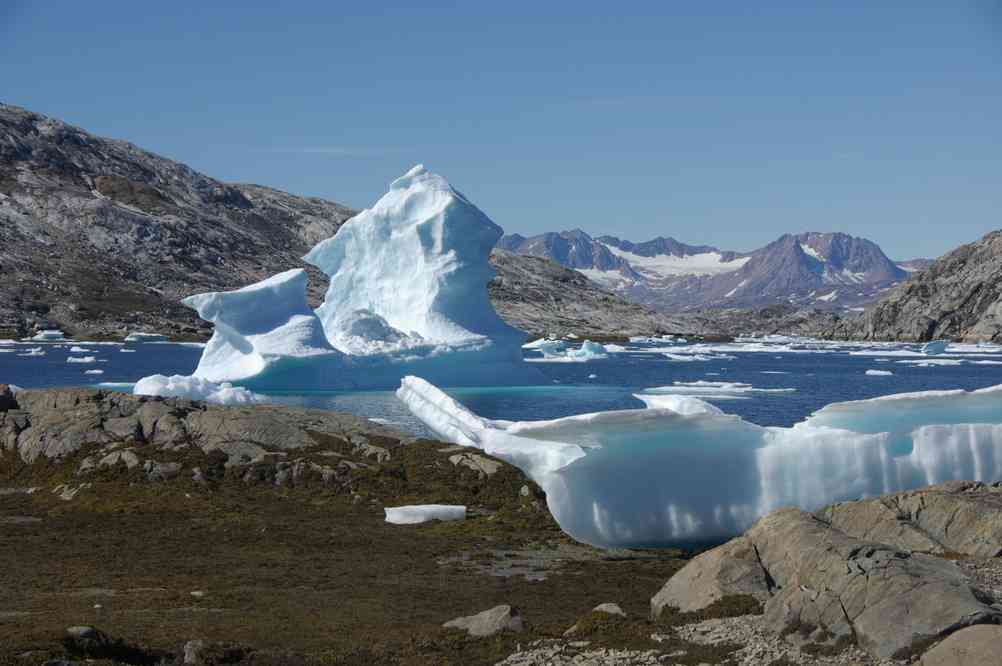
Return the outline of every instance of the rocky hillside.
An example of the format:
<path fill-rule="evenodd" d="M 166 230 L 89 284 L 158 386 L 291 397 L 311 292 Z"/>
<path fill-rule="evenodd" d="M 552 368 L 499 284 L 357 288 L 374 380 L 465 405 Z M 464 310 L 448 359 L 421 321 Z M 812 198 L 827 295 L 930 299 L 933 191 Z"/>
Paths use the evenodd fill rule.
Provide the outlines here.
<path fill-rule="evenodd" d="M 710 246 L 687 245 L 672 238 L 661 237 L 642 243 L 634 243 L 611 236 L 591 237 L 580 229 L 557 233 L 548 233 L 530 238 L 514 235 L 504 237 L 498 246 L 513 252 L 549 258 L 586 276 L 627 299 L 662 310 L 674 311 L 713 308 L 750 308 L 771 306 L 780 303 L 807 309 L 837 310 L 871 302 L 885 290 L 900 281 L 922 263 L 920 259 L 901 266 L 891 262 L 874 242 L 840 233 L 818 233 L 788 234 L 761 248 L 748 253 L 726 251 Z"/>
<path fill-rule="evenodd" d="M 295 196 L 256 185 L 227 184 L 125 142 L 97 137 L 60 121 L 0 103 L 0 275 L 0 337 L 24 332 L 37 325 L 54 325 L 88 337 L 119 336 L 126 330 L 144 329 L 164 332 L 176 337 L 203 337 L 206 329 L 178 300 L 197 291 L 235 288 L 302 263 L 300 257 L 318 241 L 333 234 L 354 211 L 333 202 Z M 314 279 L 314 292 L 320 294 L 325 283 Z"/>
<path fill-rule="evenodd" d="M 206 339 L 211 329 L 177 301 L 194 292 L 236 288 L 302 264 L 300 257 L 317 242 L 334 234 L 356 211 L 328 200 L 299 197 L 257 185 L 224 183 L 125 142 L 97 137 L 71 125 L 13 106 L 0 104 L 0 274 L 0 338 L 22 336 L 38 328 L 57 327 L 82 338 L 122 337 L 131 330 L 159 331 L 177 339 Z M 500 274 L 490 288 L 497 309 L 509 322 L 532 333 L 573 331 L 594 336 L 672 332 L 716 332 L 712 323 L 698 317 L 670 318 L 626 302 L 577 274 L 548 261 L 497 254 L 493 260 Z M 326 286 L 326 277 L 309 266 L 312 298 L 317 303 Z M 574 247 L 560 239 L 554 252 L 573 263 Z"/>
<path fill-rule="evenodd" d="M 917 273 L 858 316 L 843 319 L 828 333 L 832 337 L 843 339 L 892 340 L 921 341 L 944 338 L 972 341 L 1002 341 L 1002 230 L 990 233 L 978 241 L 962 246 L 938 259 L 923 271 Z"/>

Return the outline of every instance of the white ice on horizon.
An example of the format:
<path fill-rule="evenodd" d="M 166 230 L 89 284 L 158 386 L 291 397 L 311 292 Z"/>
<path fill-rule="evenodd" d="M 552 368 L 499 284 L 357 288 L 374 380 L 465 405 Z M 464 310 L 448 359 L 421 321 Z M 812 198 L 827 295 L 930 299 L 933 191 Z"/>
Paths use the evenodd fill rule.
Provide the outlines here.
<path fill-rule="evenodd" d="M 385 522 L 400 525 L 419 524 L 433 520 L 452 521 L 465 519 L 467 507 L 463 505 L 432 505 L 411 505 L 396 507 L 384 507 Z"/>
<path fill-rule="evenodd" d="M 61 330 L 55 329 L 47 329 L 39 332 L 28 340 L 30 341 L 37 342 L 48 342 L 65 341 L 66 339 L 65 335 Z"/>
<path fill-rule="evenodd" d="M 132 331 L 122 340 L 126 343 L 142 343 L 165 342 L 169 339 L 167 336 L 162 334 L 137 331 Z"/>
<path fill-rule="evenodd" d="M 686 414 L 664 408 L 603 412 L 537 422 L 494 421 L 477 416 L 437 388 L 418 378 L 408 377 L 396 394 L 422 422 L 444 439 L 482 449 L 521 468 L 545 489 L 550 510 L 564 531 L 581 541 L 604 547 L 653 545 L 724 538 L 742 532 L 757 518 L 778 507 L 792 505 L 811 511 L 833 502 L 878 495 L 955 479 L 1002 480 L 1002 385 L 976 391 L 940 391 L 896 395 L 870 400 L 832 404 L 792 427 L 761 427 L 734 416 L 709 410 Z"/>

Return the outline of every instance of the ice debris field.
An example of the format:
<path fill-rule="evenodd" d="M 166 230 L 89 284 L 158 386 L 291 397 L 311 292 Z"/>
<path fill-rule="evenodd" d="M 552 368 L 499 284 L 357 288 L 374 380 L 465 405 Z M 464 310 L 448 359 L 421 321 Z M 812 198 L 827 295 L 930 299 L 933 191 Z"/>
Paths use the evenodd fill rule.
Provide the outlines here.
<path fill-rule="evenodd" d="M 197 294 L 182 301 L 215 327 L 207 345 L 168 345 L 156 332 L 134 332 L 118 343 L 73 342 L 62 331 L 46 330 L 20 341 L 0 341 L 0 367 L 6 380 L 29 386 L 81 384 L 231 404 L 279 403 L 343 409 L 398 427 L 475 447 L 518 466 L 542 486 L 555 519 L 575 539 L 601 546 L 653 546 L 717 540 L 736 534 L 769 510 L 791 504 L 811 511 L 825 504 L 956 479 L 1002 481 L 1002 346 L 934 341 L 923 345 L 831 342 L 774 336 L 740 338 L 729 343 L 704 343 L 674 336 L 631 339 L 604 345 L 566 332 L 531 341 L 499 319 L 488 298 L 489 253 L 503 231 L 444 179 L 418 166 L 391 184 L 387 194 L 304 257 L 331 278 L 323 304 L 314 311 L 306 301 L 308 274 L 296 268 L 234 291 Z M 464 518 L 464 506 L 386 507 L 386 521 L 401 524 Z"/>

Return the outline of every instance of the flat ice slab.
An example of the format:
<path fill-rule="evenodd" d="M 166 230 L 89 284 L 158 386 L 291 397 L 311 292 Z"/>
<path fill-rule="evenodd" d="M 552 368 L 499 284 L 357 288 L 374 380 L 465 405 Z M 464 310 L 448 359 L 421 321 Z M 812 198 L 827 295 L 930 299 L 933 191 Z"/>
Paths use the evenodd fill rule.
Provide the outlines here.
<path fill-rule="evenodd" d="M 412 505 L 397 507 L 384 507 L 386 522 L 401 525 L 418 524 L 434 520 L 450 521 L 459 520 L 464 520 L 466 516 L 466 506 L 460 505 Z"/>
<path fill-rule="evenodd" d="M 435 387 L 416 377 L 407 377 L 396 393 L 412 412 L 443 439 L 478 448 L 519 467 L 544 488 L 551 513 L 566 533 L 581 541 L 603 547 L 638 547 L 709 541 L 734 536 L 773 509 L 792 505 L 811 511 L 834 502 L 895 492 L 951 480 L 1002 481 L 1002 385 L 975 391 L 938 391 L 893 395 L 870 400 L 831 404 L 791 428 L 758 426 L 675 390 L 641 395 L 650 408 L 593 413 L 545 421 L 501 421 L 481 418 Z M 704 389 L 747 391 L 748 386 L 703 385 Z"/>

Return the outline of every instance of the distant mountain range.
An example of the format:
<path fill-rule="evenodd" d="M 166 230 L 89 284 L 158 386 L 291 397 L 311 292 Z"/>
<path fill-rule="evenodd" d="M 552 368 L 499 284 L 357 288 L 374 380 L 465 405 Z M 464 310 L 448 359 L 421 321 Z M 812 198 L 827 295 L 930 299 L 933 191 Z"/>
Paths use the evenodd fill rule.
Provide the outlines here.
<path fill-rule="evenodd" d="M 660 237 L 639 244 L 606 235 L 593 238 L 582 230 L 546 233 L 529 238 L 513 233 L 502 238 L 498 247 L 513 253 L 544 257 L 576 270 L 601 285 L 633 301 L 666 310 L 760 307 L 784 303 L 803 308 L 832 309 L 855 308 L 876 300 L 884 292 L 932 262 L 924 259 L 894 262 L 872 241 L 839 233 L 818 233 L 786 234 L 762 248 L 746 253 L 728 251 L 705 245 L 688 245 L 672 238 Z"/>

